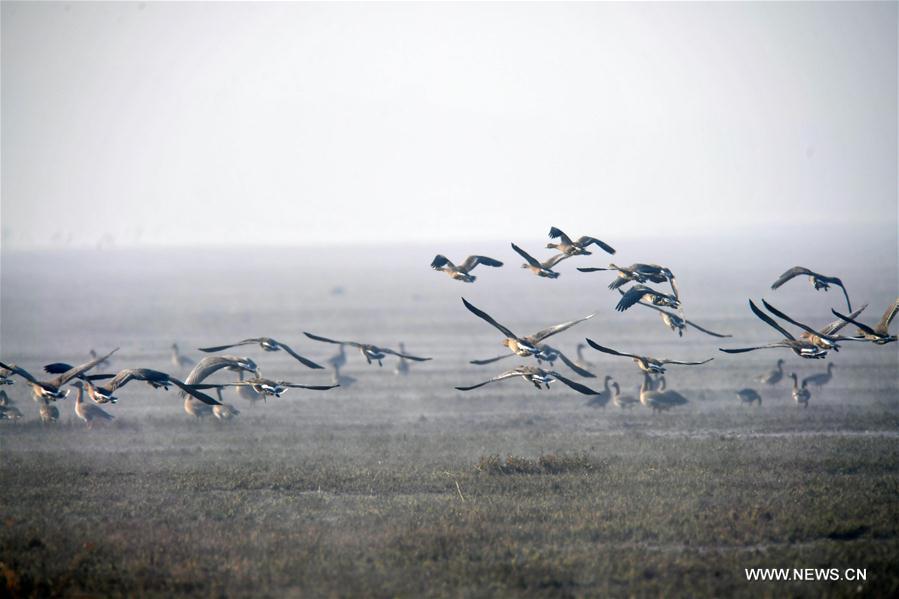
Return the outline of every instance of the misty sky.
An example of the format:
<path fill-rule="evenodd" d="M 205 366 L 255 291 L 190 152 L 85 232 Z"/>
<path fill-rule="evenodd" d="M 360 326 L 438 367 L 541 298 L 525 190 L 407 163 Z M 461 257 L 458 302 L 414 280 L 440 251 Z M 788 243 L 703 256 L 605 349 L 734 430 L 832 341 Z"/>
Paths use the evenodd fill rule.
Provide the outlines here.
<path fill-rule="evenodd" d="M 54 244 L 93 245 L 104 236 L 119 245 L 399 242 L 538 238 L 551 226 L 612 239 L 628 235 L 745 228 L 777 222 L 897 228 L 897 3 L 559 4 L 284 4 L 71 4 L 2 2 L 2 227 L 4 248 Z"/>

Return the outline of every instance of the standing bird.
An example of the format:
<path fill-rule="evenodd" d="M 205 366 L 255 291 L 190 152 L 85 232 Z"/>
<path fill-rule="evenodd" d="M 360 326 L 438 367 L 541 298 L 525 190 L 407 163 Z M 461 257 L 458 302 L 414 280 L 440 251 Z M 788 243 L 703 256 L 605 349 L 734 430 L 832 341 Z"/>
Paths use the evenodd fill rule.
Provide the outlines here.
<path fill-rule="evenodd" d="M 491 383 L 512 378 L 520 377 L 534 385 L 536 388 L 541 389 L 541 384 L 548 390 L 551 382 L 557 380 L 578 392 L 587 395 L 597 395 L 595 391 L 586 386 L 566 378 L 554 371 L 548 371 L 537 367 L 529 366 L 520 366 L 512 370 L 507 371 L 484 382 L 469 386 L 457 386 L 456 389 L 462 391 L 467 391 L 478 388 Z"/>
<path fill-rule="evenodd" d="M 790 376 L 793 380 L 792 397 L 797 404 L 803 405 L 806 409 L 811 395 L 809 390 L 807 388 L 807 380 L 803 380 L 800 387 L 796 373 L 790 373 Z"/>
<path fill-rule="evenodd" d="M 652 409 L 653 413 L 665 411 L 677 406 L 687 404 L 688 400 L 678 393 L 673 391 L 655 390 L 653 388 L 652 382 L 648 373 L 644 373 L 644 379 L 640 389 L 640 400 L 641 404 Z"/>
<path fill-rule="evenodd" d="M 0 390 L 0 407 L 5 407 L 11 405 L 12 403 L 7 394 L 5 390 Z"/>
<path fill-rule="evenodd" d="M 541 263 L 531 256 L 518 246 L 513 243 L 511 245 L 513 249 L 526 260 L 526 263 L 521 265 L 521 267 L 529 270 L 538 276 L 553 279 L 558 278 L 561 274 L 551 269 L 557 264 L 570 256 L 564 253 L 558 254 Z"/>
<path fill-rule="evenodd" d="M 10 405 L 0 406 L 0 420 L 4 420 L 17 421 L 23 417 L 22 413 L 19 409 L 15 407 Z"/>
<path fill-rule="evenodd" d="M 612 398 L 612 394 L 610 386 L 611 376 L 606 375 L 604 381 L 604 387 L 603 391 L 599 392 L 587 402 L 586 406 L 596 408 L 604 408 Z"/>
<path fill-rule="evenodd" d="M 442 255 L 438 254 L 434 259 L 430 266 L 436 270 L 446 272 L 451 278 L 465 282 L 470 283 L 474 282 L 477 277 L 468 273 L 480 264 L 492 267 L 502 267 L 503 263 L 495 259 L 484 256 L 476 255 L 468 256 L 464 262 L 459 266 L 452 263 L 449 259 Z"/>
<path fill-rule="evenodd" d="M 36 400 L 45 399 L 52 401 L 65 398 L 68 394 L 68 389 L 64 392 L 61 388 L 68 382 L 82 375 L 110 356 L 119 349 L 115 348 L 112 352 L 70 369 L 49 381 L 39 381 L 25 370 L 17 366 L 0 363 L 0 367 L 8 370 L 13 374 L 20 376 L 27 381 L 31 387 Z"/>
<path fill-rule="evenodd" d="M 194 360 L 181 354 L 177 343 L 173 343 L 171 346 L 171 362 L 173 366 L 179 369 L 184 369 L 194 365 Z"/>
<path fill-rule="evenodd" d="M 550 239 L 559 239 L 559 243 L 547 243 L 547 249 L 556 249 L 564 254 L 568 256 L 583 255 L 591 255 L 592 253 L 586 249 L 589 245 L 594 244 L 610 254 L 615 254 L 616 250 L 604 242 L 596 238 L 588 236 L 583 236 L 574 241 L 559 229 L 555 227 L 551 227 L 549 234 Z"/>
<path fill-rule="evenodd" d="M 616 407 L 624 409 L 629 409 L 640 402 L 640 400 L 630 395 L 621 395 L 619 384 L 613 381 L 612 386 L 614 389 L 614 393 L 612 397 L 612 402 Z"/>
<path fill-rule="evenodd" d="M 113 419 L 113 416 L 108 413 L 97 405 L 91 403 L 83 402 L 83 396 L 85 388 L 91 386 L 88 381 L 77 380 L 70 384 L 78 389 L 78 393 L 75 403 L 75 412 L 76 416 L 86 423 L 89 428 L 93 428 L 94 422 L 99 421 L 108 421 Z"/>
<path fill-rule="evenodd" d="M 59 411 L 57 407 L 46 400 L 42 399 L 39 403 L 39 415 L 42 423 L 46 425 L 54 423 L 59 420 Z"/>
<path fill-rule="evenodd" d="M 303 333 L 312 340 L 334 344 L 347 345 L 358 348 L 369 365 L 376 360 L 380 366 L 383 366 L 382 360 L 388 355 L 392 355 L 415 361 L 427 361 L 433 358 L 427 358 L 414 356 L 395 351 L 391 349 L 377 346 L 370 344 L 366 344 L 353 341 L 343 341 L 335 340 L 312 334 L 308 332 Z"/>
<path fill-rule="evenodd" d="M 749 388 L 744 388 L 737 391 L 736 393 L 742 404 L 747 404 L 751 406 L 754 402 L 758 402 L 758 406 L 762 406 L 762 399 L 759 393 L 753 389 Z"/>
<path fill-rule="evenodd" d="M 842 290 L 846 299 L 848 308 L 851 312 L 852 309 L 847 290 L 842 282 L 839 278 L 822 275 L 802 266 L 796 266 L 784 272 L 772 285 L 771 289 L 776 290 L 784 284 L 795 277 L 801 275 L 808 275 L 810 283 L 814 286 L 815 290 L 821 290 L 828 291 L 830 285 L 838 285 Z"/>
<path fill-rule="evenodd" d="M 585 370 L 588 370 L 595 367 L 595 364 L 586 359 L 583 354 L 583 350 L 588 346 L 583 343 L 577 343 L 576 349 L 577 361 L 575 362 L 577 366 Z"/>
<path fill-rule="evenodd" d="M 746 352 L 769 348 L 788 348 L 800 357 L 808 359 L 822 359 L 827 356 L 828 350 L 823 349 L 809 340 L 795 337 L 778 324 L 769 316 L 763 312 L 754 304 L 752 300 L 749 300 L 749 304 L 752 311 L 757 317 L 783 335 L 783 340 L 760 346 L 755 346 L 743 348 L 719 348 L 719 351 L 733 354 Z"/>
<path fill-rule="evenodd" d="M 258 344 L 264 351 L 271 352 L 283 350 L 298 361 L 311 369 L 323 369 L 324 367 L 298 354 L 287 345 L 268 337 L 261 337 L 246 339 L 236 343 L 218 346 L 198 348 L 202 352 L 212 353 L 239 346 Z"/>
<path fill-rule="evenodd" d="M 888 307 L 878 324 L 872 328 L 857 321 L 853 318 L 849 316 L 845 316 L 834 310 L 831 311 L 837 316 L 846 322 L 851 323 L 857 326 L 859 335 L 864 339 L 872 342 L 878 345 L 883 345 L 897 341 L 897 336 L 888 334 L 889 326 L 899 310 L 899 297 L 894 304 Z"/>
<path fill-rule="evenodd" d="M 544 329 L 532 335 L 524 337 L 519 337 L 509 329 L 496 321 L 490 315 L 471 304 L 463 297 L 462 302 L 469 311 L 496 328 L 507 337 L 501 342 L 515 354 L 523 358 L 541 353 L 538 344 L 545 339 L 593 317 L 595 314 L 576 320 L 563 323 Z"/>
<path fill-rule="evenodd" d="M 612 355 L 632 358 L 634 362 L 643 373 L 663 374 L 666 370 L 664 366 L 668 364 L 677 365 L 699 365 L 706 364 L 715 358 L 710 358 L 706 360 L 697 362 L 690 362 L 667 359 L 659 359 L 647 356 L 642 356 L 621 352 L 600 345 L 587 337 L 586 342 L 596 350 Z"/>
<path fill-rule="evenodd" d="M 777 359 L 776 368 L 756 378 L 757 381 L 769 385 L 775 385 L 781 381 L 784 375 L 783 364 L 786 362 L 782 359 Z"/>
<path fill-rule="evenodd" d="M 819 388 L 831 382 L 833 374 L 834 363 L 828 362 L 826 372 L 812 375 L 805 378 L 804 381 L 810 384 L 812 384 Z"/>
<path fill-rule="evenodd" d="M 213 415 L 220 421 L 228 421 L 240 414 L 240 411 L 230 404 L 224 404 L 223 401 L 221 388 L 216 388 L 217 397 L 220 404 L 213 406 L 212 411 Z"/>

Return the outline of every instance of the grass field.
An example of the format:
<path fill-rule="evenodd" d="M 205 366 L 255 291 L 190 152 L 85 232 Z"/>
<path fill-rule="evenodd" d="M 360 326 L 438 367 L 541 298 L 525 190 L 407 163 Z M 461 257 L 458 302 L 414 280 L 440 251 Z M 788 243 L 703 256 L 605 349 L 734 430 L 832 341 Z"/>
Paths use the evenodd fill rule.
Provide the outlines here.
<path fill-rule="evenodd" d="M 33 422 L 2 427 L 0 562 L 0 592 L 16 596 L 95 595 L 441 596 L 477 595 L 582 596 L 613 595 L 693 596 L 704 595 L 896 596 L 899 591 L 899 453 L 894 400 L 853 411 L 834 403 L 803 410 L 786 403 L 750 409 L 721 401 L 653 418 L 647 411 L 593 411 L 568 401 L 554 402 L 528 396 L 520 400 L 473 404 L 475 413 L 464 415 L 434 403 L 392 414 L 387 407 L 367 419 L 356 401 L 317 410 L 288 403 L 290 418 L 280 418 L 276 403 L 250 408 L 231 426 L 159 416 L 131 422 L 124 416 L 104 430 L 88 431 L 73 421 L 48 430 Z M 866 582 L 746 582 L 744 567 L 866 568 Z"/>

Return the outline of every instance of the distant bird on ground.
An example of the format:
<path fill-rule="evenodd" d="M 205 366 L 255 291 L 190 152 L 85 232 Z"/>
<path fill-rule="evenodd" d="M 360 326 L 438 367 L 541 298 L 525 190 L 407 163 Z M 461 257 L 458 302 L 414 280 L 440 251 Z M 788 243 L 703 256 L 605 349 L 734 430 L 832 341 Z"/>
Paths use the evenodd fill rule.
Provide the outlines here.
<path fill-rule="evenodd" d="M 604 381 L 604 387 L 603 391 L 599 392 L 588 400 L 586 406 L 596 408 L 604 408 L 612 398 L 612 394 L 610 386 L 611 376 L 606 375 Z"/>
<path fill-rule="evenodd" d="M 42 424 L 51 424 L 59 420 L 59 411 L 57 407 L 43 398 L 39 403 L 39 414 Z"/>
<path fill-rule="evenodd" d="M 184 410 L 188 415 L 193 416 L 199 420 L 205 417 L 213 415 L 213 406 L 200 401 L 189 395 L 184 397 L 183 406 Z"/>
<path fill-rule="evenodd" d="M 774 315 L 800 328 L 805 332 L 800 335 L 800 339 L 808 341 L 821 349 L 828 350 L 839 351 L 838 341 L 861 341 L 860 339 L 834 334 L 846 325 L 846 321 L 838 320 L 831 323 L 824 327 L 819 331 L 812 328 L 790 317 L 767 302 L 764 298 L 762 302 L 766 309 Z M 854 318 L 863 311 L 866 306 L 864 306 L 860 309 L 855 311 L 850 317 Z"/>
<path fill-rule="evenodd" d="M 0 407 L 5 407 L 11 405 L 12 403 L 7 394 L 5 390 L 0 390 Z"/>
<path fill-rule="evenodd" d="M 197 348 L 202 352 L 212 353 L 239 346 L 258 344 L 264 351 L 271 352 L 283 350 L 299 362 L 312 369 L 323 369 L 324 367 L 298 354 L 287 345 L 274 339 L 267 337 L 261 337 L 257 338 L 250 338 L 231 344 L 201 348 Z"/>
<path fill-rule="evenodd" d="M 763 312 L 749 299 L 749 304 L 752 311 L 757 317 L 783 335 L 784 339 L 779 341 L 760 346 L 755 346 L 743 348 L 719 348 L 720 351 L 733 354 L 746 352 L 769 348 L 788 348 L 800 357 L 808 359 L 822 359 L 827 356 L 828 350 L 822 349 L 810 341 L 805 339 L 797 339 L 791 334 L 778 324 L 769 316 Z"/>
<path fill-rule="evenodd" d="M 757 401 L 760 407 L 762 403 L 762 399 L 759 393 L 753 389 L 749 388 L 744 388 L 737 391 L 736 393 L 742 404 L 754 405 L 752 404 Z"/>
<path fill-rule="evenodd" d="M 595 378 L 594 374 L 580 366 L 571 360 L 561 351 L 547 344 L 539 344 L 535 346 L 540 350 L 537 354 L 532 354 L 538 361 L 541 365 L 545 362 L 554 367 L 555 360 L 559 359 L 567 366 L 576 373 L 586 378 Z M 474 360 L 470 360 L 469 363 L 477 365 L 485 365 L 518 355 L 513 353 L 507 353 L 502 355 L 487 359 Z"/>
<path fill-rule="evenodd" d="M 545 339 L 593 317 L 595 313 L 580 319 L 559 324 L 542 330 L 532 335 L 524 337 L 519 337 L 509 329 L 496 321 L 490 315 L 471 304 L 466 299 L 462 298 L 463 303 L 467 309 L 480 318 L 495 327 L 507 337 L 501 342 L 515 354 L 522 357 L 526 357 L 539 354 L 541 351 L 538 344 Z"/>
<path fill-rule="evenodd" d="M 212 411 L 213 415 L 220 421 L 229 421 L 241 413 L 233 405 L 223 403 L 221 388 L 216 388 L 217 398 L 220 404 L 213 406 Z"/>
<path fill-rule="evenodd" d="M 588 346 L 583 343 L 577 343 L 576 349 L 577 361 L 575 362 L 581 369 L 588 370 L 595 367 L 594 363 L 586 359 L 583 354 L 583 350 Z"/>
<path fill-rule="evenodd" d="M 878 345 L 883 345 L 897 341 L 897 336 L 888 334 L 889 326 L 899 310 L 899 297 L 893 304 L 889 306 L 878 324 L 873 328 L 863 324 L 850 316 L 845 316 L 834 310 L 831 311 L 838 317 L 847 322 L 857 326 L 859 335 L 864 339 L 872 342 Z"/>
<path fill-rule="evenodd" d="M 722 334 L 711 331 L 700 326 L 674 313 L 647 302 L 642 301 L 638 301 L 637 304 L 657 311 L 665 325 L 682 337 L 688 325 L 706 334 L 715 337 L 722 338 L 733 337 L 729 334 Z M 619 289 L 619 291 L 623 296 L 625 292 Z"/>
<path fill-rule="evenodd" d="M 785 362 L 783 359 L 777 359 L 776 368 L 756 378 L 757 381 L 769 385 L 774 385 L 778 383 L 782 380 L 784 375 L 783 366 Z"/>
<path fill-rule="evenodd" d="M 631 358 L 641 371 L 645 373 L 663 374 L 666 370 L 664 365 L 700 365 L 705 364 L 713 360 L 713 358 L 697 362 L 692 362 L 673 360 L 665 358 L 661 359 L 645 356 L 641 356 L 622 352 L 602 346 L 588 338 L 587 343 L 596 350 L 612 355 Z"/>
<path fill-rule="evenodd" d="M 436 270 L 446 272 L 451 278 L 465 282 L 470 283 L 475 281 L 477 277 L 468 273 L 480 264 L 492 267 L 502 267 L 503 263 L 498 260 L 484 256 L 476 255 L 469 256 L 461 265 L 457 266 L 444 256 L 438 254 L 431 263 L 431 267 Z"/>
<path fill-rule="evenodd" d="M 805 378 L 804 382 L 814 385 L 819 388 L 831 382 L 833 374 L 834 363 L 830 362 L 827 365 L 826 372 L 812 375 Z"/>
<path fill-rule="evenodd" d="M 526 263 L 521 265 L 521 267 L 529 270 L 538 276 L 553 279 L 557 278 L 561 274 L 551 269 L 561 261 L 569 257 L 569 255 L 562 253 L 556 255 L 543 262 L 538 261 L 518 246 L 512 243 L 512 249 L 525 259 Z"/>
<path fill-rule="evenodd" d="M 16 421 L 22 418 L 23 416 L 20 410 L 16 407 L 9 405 L 4 406 L 0 406 L 0 420 Z"/>
<path fill-rule="evenodd" d="M 792 397 L 797 404 L 803 405 L 806 409 L 811 395 L 809 390 L 807 388 L 807 380 L 803 380 L 800 387 L 796 373 L 790 373 L 790 376 L 793 380 Z"/>
<path fill-rule="evenodd" d="M 382 360 L 388 355 L 392 355 L 414 361 L 427 361 L 433 358 L 418 357 L 398 352 L 391 349 L 377 346 L 370 344 L 366 344 L 353 341 L 343 341 L 335 340 L 312 334 L 308 332 L 303 333 L 311 339 L 322 342 L 334 344 L 347 345 L 358 348 L 369 365 L 374 361 L 378 362 L 379 366 L 383 366 Z"/>
<path fill-rule="evenodd" d="M 194 360 L 181 354 L 177 343 L 173 343 L 171 346 L 171 362 L 174 367 L 181 369 L 190 367 L 195 363 Z"/>
<path fill-rule="evenodd" d="M 347 360 L 346 355 L 345 348 L 343 344 L 338 345 L 338 353 L 333 356 L 327 360 L 330 365 L 336 369 L 338 369 L 346 364 Z"/>
<path fill-rule="evenodd" d="M 462 391 L 467 391 L 478 388 L 491 383 L 512 378 L 520 377 L 529 382 L 540 390 L 542 385 L 549 389 L 550 382 L 557 380 L 578 392 L 587 395 L 596 395 L 595 391 L 586 386 L 566 378 L 554 371 L 548 371 L 537 367 L 529 366 L 520 366 L 512 370 L 507 371 L 484 382 L 469 386 L 457 386 L 456 389 Z"/>
<path fill-rule="evenodd" d="M 131 381 L 144 381 L 155 389 L 163 388 L 167 390 L 169 385 L 173 385 L 202 402 L 211 405 L 216 405 L 218 401 L 198 390 L 207 389 L 212 385 L 198 384 L 188 385 L 166 373 L 148 368 L 129 368 L 121 371 L 108 383 L 98 386 L 86 379 L 84 389 L 96 404 L 117 403 L 117 398 L 112 394 L 118 389 L 123 387 Z"/>
<path fill-rule="evenodd" d="M 619 384 L 613 381 L 612 386 L 614 389 L 614 393 L 612 397 L 612 402 L 617 408 L 628 409 L 641 402 L 639 399 L 630 395 L 621 395 Z"/>
<path fill-rule="evenodd" d="M 410 368 L 408 363 L 404 357 L 400 357 L 398 362 L 394 370 L 394 374 L 403 376 L 407 376 Z M 399 351 L 401 355 L 406 353 L 405 347 L 403 342 L 399 342 Z"/>
<path fill-rule="evenodd" d="M 285 381 L 274 381 L 270 379 L 259 377 L 255 377 L 237 382 L 224 384 L 224 386 L 236 386 L 234 387 L 248 386 L 258 393 L 270 396 L 278 397 L 289 388 L 299 388 L 311 390 L 328 390 L 336 387 L 339 385 L 310 385 L 293 383 Z"/>
<path fill-rule="evenodd" d="M 660 283 L 668 282 L 675 296 L 679 296 L 675 277 L 671 270 L 665 267 L 654 264 L 636 263 L 624 268 L 611 263 L 608 268 L 594 267 L 579 267 L 578 270 L 582 272 L 617 271 L 617 278 L 609 284 L 609 289 L 617 289 L 632 281 L 641 284 L 649 282 Z"/>
<path fill-rule="evenodd" d="M 838 285 L 842 290 L 846 299 L 848 310 L 852 310 L 851 303 L 849 299 L 848 293 L 843 283 L 839 278 L 822 275 L 802 266 L 796 266 L 784 272 L 771 286 L 774 291 L 796 276 L 805 275 L 809 277 L 810 282 L 816 290 L 821 290 L 828 291 L 830 285 Z"/>
<path fill-rule="evenodd" d="M 588 236 L 583 236 L 574 241 L 559 229 L 555 227 L 551 227 L 549 234 L 550 239 L 559 239 L 559 243 L 550 243 L 546 245 L 547 249 L 556 249 L 564 254 L 568 256 L 583 255 L 590 255 L 593 253 L 586 249 L 589 245 L 594 244 L 610 254 L 615 254 L 616 250 L 604 242 L 596 238 Z"/>
<path fill-rule="evenodd" d="M 70 385 L 78 389 L 78 393 L 75 403 L 75 412 L 76 416 L 87 424 L 88 428 L 93 428 L 95 421 L 108 421 L 113 419 L 113 416 L 108 413 L 97 405 L 91 403 L 83 402 L 83 396 L 85 388 L 91 384 L 86 381 L 76 380 Z"/>
<path fill-rule="evenodd" d="M 622 312 L 628 309 L 642 300 L 656 306 L 662 306 L 675 308 L 679 308 L 681 304 L 679 299 L 676 295 L 663 293 L 641 284 L 636 284 L 622 294 L 621 298 L 615 309 Z"/>
<path fill-rule="evenodd" d="M 659 390 L 654 390 L 651 380 L 648 373 L 644 373 L 644 379 L 640 389 L 640 400 L 641 404 L 652 409 L 653 413 L 665 411 L 677 406 L 687 404 L 688 400 L 678 393 L 673 391 Z"/>
<path fill-rule="evenodd" d="M 18 366 L 0 363 L 0 367 L 8 370 L 13 374 L 20 376 L 27 381 L 32 388 L 35 399 L 43 398 L 52 401 L 65 398 L 69 390 L 63 391 L 62 387 L 67 383 L 92 369 L 99 363 L 113 354 L 119 349 L 117 348 L 110 353 L 70 369 L 49 381 L 39 381 L 26 371 Z"/>

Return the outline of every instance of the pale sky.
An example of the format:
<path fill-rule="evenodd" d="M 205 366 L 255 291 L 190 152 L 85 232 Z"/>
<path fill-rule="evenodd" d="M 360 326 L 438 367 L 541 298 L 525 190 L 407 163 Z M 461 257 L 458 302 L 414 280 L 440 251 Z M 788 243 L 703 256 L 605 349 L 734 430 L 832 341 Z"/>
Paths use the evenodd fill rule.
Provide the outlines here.
<path fill-rule="evenodd" d="M 897 3 L 542 4 L 408 3 L 55 4 L 2 2 L 2 241 L 5 248 L 57 245 L 94 245 L 104 236 L 119 245 L 377 243 L 539 238 L 552 225 L 609 239 L 660 232 L 726 230 L 780 223 L 897 227 Z"/>

